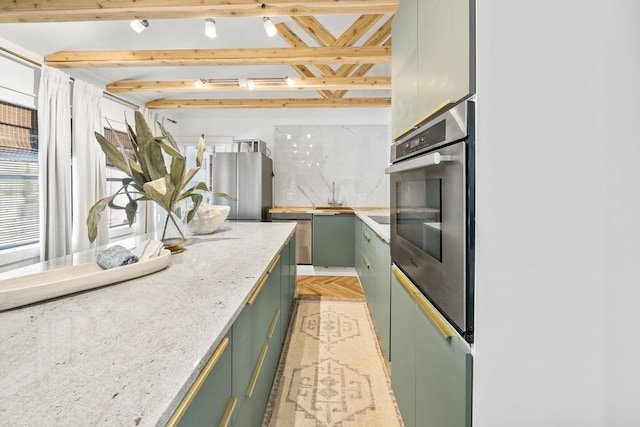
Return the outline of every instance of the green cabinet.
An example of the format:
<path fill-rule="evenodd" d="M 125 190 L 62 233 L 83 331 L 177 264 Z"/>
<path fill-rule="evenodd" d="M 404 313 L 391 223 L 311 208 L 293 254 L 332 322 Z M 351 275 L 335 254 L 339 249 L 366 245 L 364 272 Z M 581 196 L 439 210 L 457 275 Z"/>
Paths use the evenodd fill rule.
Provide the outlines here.
<path fill-rule="evenodd" d="M 418 0 L 401 0 L 392 21 L 392 37 L 393 41 L 392 58 L 392 116 L 391 135 L 394 139 L 409 130 L 417 120 L 418 104 L 417 80 L 418 72 L 418 21 L 417 16 Z"/>
<path fill-rule="evenodd" d="M 231 386 L 232 363 L 230 339 L 227 335 L 221 342 L 199 375 L 191 388 L 168 423 L 167 426 L 226 426 L 237 401 L 232 395 Z"/>
<path fill-rule="evenodd" d="M 474 6 L 475 0 L 401 0 L 392 23 L 393 48 L 392 53 L 392 134 L 393 140 L 406 133 L 436 111 L 449 103 L 454 103 L 475 92 Z"/>
<path fill-rule="evenodd" d="M 356 270 L 361 284 L 385 354 L 389 357 L 390 321 L 390 306 L 391 302 L 390 285 L 390 271 L 391 265 L 389 245 L 368 226 L 358 219 L 356 223 L 355 248 L 355 256 Z"/>
<path fill-rule="evenodd" d="M 471 426 L 472 377 L 472 357 L 470 347 L 455 331 L 410 281 L 398 270 L 394 268 L 392 278 L 391 331 L 391 381 L 396 399 L 406 426 L 461 427 Z"/>
<path fill-rule="evenodd" d="M 281 301 L 281 318 L 280 322 L 281 332 L 281 341 L 284 342 L 285 337 L 290 318 L 292 305 L 296 289 L 296 276 L 297 272 L 296 255 L 296 236 L 295 233 L 281 253 L 283 261 L 282 270 Z"/>
<path fill-rule="evenodd" d="M 252 427 L 261 425 L 281 351 L 295 291 L 296 262 L 295 257 L 295 237 L 292 237 L 271 263 L 227 335 L 221 342 L 174 413 L 167 425 L 173 427 L 229 426 Z"/>
<path fill-rule="evenodd" d="M 313 266 L 336 267 L 354 267 L 354 255 L 355 249 L 354 245 L 355 215 L 351 214 L 313 214 Z"/>

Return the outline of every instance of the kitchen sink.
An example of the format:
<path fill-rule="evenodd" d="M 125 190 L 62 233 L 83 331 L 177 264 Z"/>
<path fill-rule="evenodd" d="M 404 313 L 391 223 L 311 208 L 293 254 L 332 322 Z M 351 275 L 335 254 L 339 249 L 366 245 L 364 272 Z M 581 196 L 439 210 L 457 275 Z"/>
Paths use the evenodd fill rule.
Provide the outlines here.
<path fill-rule="evenodd" d="M 378 223 L 383 225 L 390 224 L 390 216 L 386 215 L 377 216 L 373 215 L 371 216 L 369 216 L 369 218 Z"/>
<path fill-rule="evenodd" d="M 318 207 L 314 207 L 314 209 L 319 210 L 327 210 L 346 211 L 350 211 L 354 210 L 350 207 L 342 207 L 322 206 L 316 206 Z"/>

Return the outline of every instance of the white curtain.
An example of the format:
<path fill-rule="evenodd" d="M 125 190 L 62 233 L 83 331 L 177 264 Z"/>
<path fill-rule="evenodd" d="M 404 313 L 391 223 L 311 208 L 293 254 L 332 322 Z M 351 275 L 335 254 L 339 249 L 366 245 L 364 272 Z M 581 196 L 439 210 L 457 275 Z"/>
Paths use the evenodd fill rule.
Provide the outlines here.
<path fill-rule="evenodd" d="M 70 254 L 72 249 L 71 240 L 72 229 L 71 224 L 71 126 L 70 103 L 70 75 L 43 64 L 41 72 L 38 96 L 39 161 L 40 175 L 39 185 L 40 193 L 40 244 L 41 262 Z"/>
<path fill-rule="evenodd" d="M 86 250 L 93 246 L 89 243 L 86 221 L 91 206 L 100 199 L 106 196 L 106 159 L 95 137 L 95 132 L 103 133 L 102 122 L 102 110 L 103 90 L 93 85 L 76 79 L 73 84 L 72 107 L 73 116 L 72 137 L 73 212 L 72 231 L 72 248 L 74 252 Z M 108 230 L 105 210 L 98 227 L 98 234 L 94 245 L 106 244 L 108 240 Z"/>

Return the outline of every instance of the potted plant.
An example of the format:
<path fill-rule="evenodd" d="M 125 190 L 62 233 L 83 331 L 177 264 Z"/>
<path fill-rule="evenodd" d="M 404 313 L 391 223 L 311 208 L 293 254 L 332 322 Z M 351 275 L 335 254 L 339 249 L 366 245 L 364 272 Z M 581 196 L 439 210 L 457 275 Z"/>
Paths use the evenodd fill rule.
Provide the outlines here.
<path fill-rule="evenodd" d="M 133 158 L 128 157 L 123 146 L 116 147 L 100 133 L 95 133 L 96 138 L 106 156 L 112 164 L 128 176 L 122 179 L 122 187 L 113 194 L 98 201 L 91 207 L 87 219 L 89 241 L 93 242 L 97 236 L 97 226 L 103 212 L 106 208 L 125 210 L 130 227 L 134 223 L 139 202 L 152 200 L 168 213 L 162 235 L 164 245 L 175 253 L 184 250 L 181 246 L 187 240 L 176 221 L 174 212 L 178 207 L 180 202 L 191 198 L 192 206 L 188 212 L 186 220 L 188 223 L 193 218 L 203 199 L 202 191 L 209 191 L 204 182 L 198 182 L 190 187 L 186 188 L 201 166 L 205 149 L 204 134 L 199 140 L 196 158 L 196 166 L 186 171 L 186 159 L 181 153 L 172 135 L 159 123 L 163 136 L 154 137 L 142 114 L 136 110 L 135 115 L 135 131 L 127 124 L 128 135 L 133 152 Z M 176 241 L 167 241 L 166 232 L 171 220 L 182 236 Z M 117 205 L 114 201 L 117 195 L 125 194 L 128 200 L 125 206 Z M 233 198 L 224 193 L 213 193 L 217 196 L 232 200 Z M 164 153 L 171 158 L 169 170 L 167 170 Z"/>

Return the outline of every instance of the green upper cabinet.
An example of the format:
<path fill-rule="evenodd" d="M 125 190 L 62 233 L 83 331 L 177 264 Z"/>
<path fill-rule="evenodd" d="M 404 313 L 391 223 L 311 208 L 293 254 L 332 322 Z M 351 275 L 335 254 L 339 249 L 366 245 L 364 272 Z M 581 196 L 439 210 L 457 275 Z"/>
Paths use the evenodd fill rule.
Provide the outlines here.
<path fill-rule="evenodd" d="M 354 239 L 355 225 L 355 215 L 351 214 L 313 214 L 313 266 L 336 267 L 354 267 L 355 245 Z"/>
<path fill-rule="evenodd" d="M 475 57 L 474 0 L 401 0 L 393 22 L 392 81 L 392 138 L 397 138 L 411 129 L 433 113 L 450 102 L 456 102 L 470 94 L 475 92 Z"/>
<path fill-rule="evenodd" d="M 416 120 L 415 114 L 418 109 L 417 77 L 418 73 L 418 21 L 417 16 L 418 0 L 401 0 L 392 22 L 392 37 L 393 41 L 392 54 L 392 138 L 396 137 L 412 127 Z"/>

